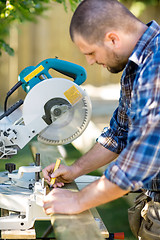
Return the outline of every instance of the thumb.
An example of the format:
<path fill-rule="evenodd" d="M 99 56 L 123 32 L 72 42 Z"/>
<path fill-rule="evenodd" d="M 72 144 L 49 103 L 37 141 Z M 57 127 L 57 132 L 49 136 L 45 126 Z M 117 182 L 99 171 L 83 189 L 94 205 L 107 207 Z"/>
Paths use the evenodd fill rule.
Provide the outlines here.
<path fill-rule="evenodd" d="M 51 175 L 50 177 L 52 178 L 56 178 L 62 175 L 64 172 L 63 170 L 59 168 L 60 169 L 55 170 Z"/>

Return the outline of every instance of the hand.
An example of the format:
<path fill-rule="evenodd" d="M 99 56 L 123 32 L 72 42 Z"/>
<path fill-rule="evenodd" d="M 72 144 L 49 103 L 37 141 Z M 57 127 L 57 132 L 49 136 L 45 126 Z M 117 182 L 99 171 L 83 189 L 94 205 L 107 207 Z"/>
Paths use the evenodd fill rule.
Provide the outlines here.
<path fill-rule="evenodd" d="M 115 184 L 111 182 L 103 175 L 100 179 L 93 182 L 78 192 L 73 192 L 65 189 L 61 189 L 55 188 L 46 196 L 44 198 L 43 205 L 45 213 L 48 214 L 74 214 L 82 212 L 86 210 L 100 205 L 114 200 L 118 198 L 123 196 L 131 190 L 124 190 Z"/>
<path fill-rule="evenodd" d="M 65 184 L 63 183 L 69 183 L 73 181 L 74 179 L 74 171 L 72 167 L 72 166 L 59 165 L 61 166 L 53 173 L 54 168 L 55 164 L 56 163 L 53 163 L 42 170 L 43 175 L 47 183 L 50 185 L 50 182 L 51 178 L 56 178 L 56 181 L 53 187 L 61 187 Z"/>
<path fill-rule="evenodd" d="M 75 214 L 81 212 L 79 201 L 79 192 L 74 192 L 64 189 L 62 189 L 54 188 L 48 195 L 44 197 L 43 203 L 44 203 L 43 207 L 45 212 L 47 215 L 54 214 Z"/>

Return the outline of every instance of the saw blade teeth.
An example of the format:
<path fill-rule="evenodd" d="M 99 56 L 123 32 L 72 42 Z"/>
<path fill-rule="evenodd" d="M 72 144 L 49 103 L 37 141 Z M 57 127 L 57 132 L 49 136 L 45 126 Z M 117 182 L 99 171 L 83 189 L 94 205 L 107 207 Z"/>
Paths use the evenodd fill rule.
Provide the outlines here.
<path fill-rule="evenodd" d="M 72 140 L 76 139 L 80 134 L 86 126 L 86 125 L 88 121 L 88 111 L 89 110 L 85 109 L 85 116 L 83 122 L 76 132 L 70 137 L 66 138 L 62 140 L 50 140 L 45 138 L 41 136 L 39 136 L 40 141 L 44 141 L 42 142 L 50 144 L 55 145 L 62 145 L 67 143 L 72 142 Z"/>
<path fill-rule="evenodd" d="M 55 145 L 64 145 L 69 143 L 73 141 L 81 135 L 87 126 L 89 121 L 90 117 L 91 104 L 87 97 L 88 96 L 84 96 L 81 100 L 82 100 L 80 104 L 77 106 L 80 110 L 81 108 L 80 114 L 84 115 L 82 116 L 84 117 L 76 120 L 79 122 L 79 123 L 77 127 L 75 125 L 75 131 L 76 132 L 72 131 L 72 135 L 70 136 L 67 135 L 66 138 L 62 139 L 60 138 L 62 138 L 58 133 L 57 139 L 54 140 L 54 132 L 53 135 L 53 141 L 52 139 L 48 139 L 47 137 L 40 134 L 38 138 L 41 142 L 48 144 Z M 68 123 L 71 125 L 73 125 L 70 122 Z M 78 116 L 80 115 L 76 115 L 74 116 Z"/>

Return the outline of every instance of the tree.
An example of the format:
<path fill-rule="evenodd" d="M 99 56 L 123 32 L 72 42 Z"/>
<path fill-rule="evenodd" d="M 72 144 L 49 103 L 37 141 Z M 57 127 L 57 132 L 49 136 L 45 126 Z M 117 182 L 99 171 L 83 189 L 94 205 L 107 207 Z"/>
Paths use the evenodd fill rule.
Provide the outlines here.
<path fill-rule="evenodd" d="M 60 3 L 64 5 L 65 10 L 67 10 L 66 0 L 15 0 L 4 0 L 0 1 L 0 56 L 4 50 L 6 52 L 11 56 L 14 55 L 14 51 L 6 42 L 6 37 L 9 33 L 10 26 L 15 23 L 22 23 L 26 21 L 36 21 L 36 17 L 40 15 L 42 15 L 42 13 L 48 9 L 49 3 L 51 3 L 51 1 L 56 1 L 54 2 Z M 79 2 L 81 1 L 79 0 L 67 0 L 70 4 L 72 10 L 74 10 Z"/>
<path fill-rule="evenodd" d="M 67 3 L 68 1 L 70 5 L 73 12 L 77 6 L 82 0 L 15 0 L 4 0 L 0 1 L 0 56 L 4 50 L 6 52 L 10 55 L 14 55 L 14 50 L 6 43 L 5 39 L 9 32 L 10 26 L 16 22 L 21 23 L 25 21 L 36 21 L 36 17 L 40 15 L 42 15 L 42 13 L 48 9 L 49 4 L 53 1 L 64 5 L 64 9 L 67 10 Z M 131 8 L 135 14 L 136 10 L 137 11 L 137 15 L 141 13 L 145 8 L 148 5 L 158 5 L 160 2 L 160 0 L 120 0 L 123 4 L 129 3 Z"/>

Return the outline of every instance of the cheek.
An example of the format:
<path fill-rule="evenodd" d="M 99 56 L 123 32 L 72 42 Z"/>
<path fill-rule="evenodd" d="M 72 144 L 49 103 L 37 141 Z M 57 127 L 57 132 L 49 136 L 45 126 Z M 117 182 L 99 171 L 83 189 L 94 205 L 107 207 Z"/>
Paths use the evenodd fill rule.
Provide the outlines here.
<path fill-rule="evenodd" d="M 113 53 L 108 53 L 110 54 L 106 54 L 106 60 L 109 64 L 113 64 L 113 66 L 116 62 L 116 61 L 115 57 Z"/>
<path fill-rule="evenodd" d="M 104 62 L 107 61 L 108 57 L 105 53 L 104 51 L 102 53 L 101 51 L 98 55 L 97 53 L 96 59 L 100 62 Z"/>

